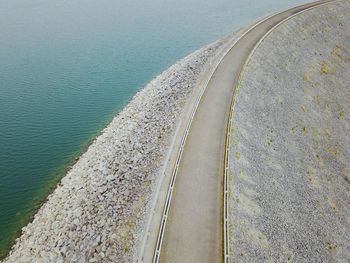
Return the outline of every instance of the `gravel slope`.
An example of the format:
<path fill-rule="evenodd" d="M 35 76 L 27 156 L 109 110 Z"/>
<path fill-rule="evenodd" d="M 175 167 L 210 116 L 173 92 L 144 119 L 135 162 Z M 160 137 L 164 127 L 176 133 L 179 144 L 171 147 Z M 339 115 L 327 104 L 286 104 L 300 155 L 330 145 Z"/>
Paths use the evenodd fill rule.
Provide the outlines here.
<path fill-rule="evenodd" d="M 246 67 L 240 82 L 233 112 L 231 162 L 231 234 L 232 262 L 350 262 L 350 81 L 350 1 L 340 1 L 316 8 L 298 15 L 279 26 L 266 38 L 256 50 Z"/>

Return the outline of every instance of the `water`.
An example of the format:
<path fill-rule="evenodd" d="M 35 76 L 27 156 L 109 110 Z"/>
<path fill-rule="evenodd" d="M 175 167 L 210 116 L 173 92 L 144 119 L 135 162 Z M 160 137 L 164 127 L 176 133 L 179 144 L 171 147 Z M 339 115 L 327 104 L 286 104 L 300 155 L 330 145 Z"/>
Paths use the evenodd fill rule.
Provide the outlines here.
<path fill-rule="evenodd" d="M 233 31 L 257 18 L 278 10 L 304 2 L 300 0 L 210 0 L 143 0 L 78 0 L 74 1 L 62 0 L 28 0 L 0 0 L 0 256 L 4 254 L 10 242 L 29 218 L 63 173 L 65 169 L 81 152 L 88 143 L 130 99 L 136 91 L 163 70 L 188 53 Z"/>

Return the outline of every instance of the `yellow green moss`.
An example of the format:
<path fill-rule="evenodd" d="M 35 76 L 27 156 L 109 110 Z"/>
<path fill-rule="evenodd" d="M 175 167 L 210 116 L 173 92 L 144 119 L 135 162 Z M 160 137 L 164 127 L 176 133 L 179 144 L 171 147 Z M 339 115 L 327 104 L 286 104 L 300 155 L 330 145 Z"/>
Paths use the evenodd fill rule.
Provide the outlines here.
<path fill-rule="evenodd" d="M 338 155 L 339 151 L 337 146 L 333 147 L 331 146 L 327 146 L 326 148 L 325 146 L 325 151 L 330 154 L 334 156 L 335 157 Z"/>
<path fill-rule="evenodd" d="M 328 204 L 332 209 L 336 210 L 337 206 L 336 208 L 336 205 L 331 197 L 328 197 L 327 200 Z"/>
<path fill-rule="evenodd" d="M 240 153 L 237 151 L 235 151 L 235 159 L 238 160 L 240 159 Z"/>
<path fill-rule="evenodd" d="M 305 74 L 304 75 L 303 80 L 306 82 L 311 82 L 311 77 L 310 77 L 314 69 L 314 66 L 312 65 L 310 65 L 307 70 Z"/>
<path fill-rule="evenodd" d="M 316 159 L 321 170 L 323 169 L 324 165 L 324 163 L 322 159 L 319 154 L 316 154 Z"/>
<path fill-rule="evenodd" d="M 331 73 L 331 69 L 330 64 L 328 61 L 325 60 L 321 62 L 320 73 L 322 75 Z"/>

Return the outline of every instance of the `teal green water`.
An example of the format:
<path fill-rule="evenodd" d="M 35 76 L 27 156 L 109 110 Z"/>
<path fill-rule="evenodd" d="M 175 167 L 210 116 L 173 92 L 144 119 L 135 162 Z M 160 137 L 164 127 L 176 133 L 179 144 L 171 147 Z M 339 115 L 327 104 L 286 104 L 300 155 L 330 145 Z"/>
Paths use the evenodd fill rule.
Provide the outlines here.
<path fill-rule="evenodd" d="M 59 179 L 69 164 L 82 152 L 84 148 L 141 87 L 163 70 L 188 53 L 225 35 L 261 16 L 303 2 L 295 0 L 241 0 L 176 0 L 148 0 L 144 1 L 128 0 L 78 0 L 74 1 L 62 0 L 45 1 L 41 0 L 0 0 L 0 256 L 4 254 L 11 241 Z"/>

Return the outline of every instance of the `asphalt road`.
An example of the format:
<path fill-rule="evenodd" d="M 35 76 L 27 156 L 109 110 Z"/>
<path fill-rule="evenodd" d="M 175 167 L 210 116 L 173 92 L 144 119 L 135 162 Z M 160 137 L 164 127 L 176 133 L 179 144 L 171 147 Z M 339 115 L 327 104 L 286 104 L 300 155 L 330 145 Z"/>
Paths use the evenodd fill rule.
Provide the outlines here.
<path fill-rule="evenodd" d="M 278 23 L 294 14 L 311 7 L 329 1 L 320 1 L 290 9 L 271 17 L 252 28 L 239 40 L 227 54 L 217 68 L 208 85 L 197 110 L 187 138 L 178 173 L 173 197 L 163 240 L 160 262 L 211 262 L 222 262 L 223 256 L 222 220 L 223 204 L 223 174 L 226 128 L 230 106 L 234 92 L 234 88 L 242 68 L 250 53 L 259 40 L 272 28 Z"/>

